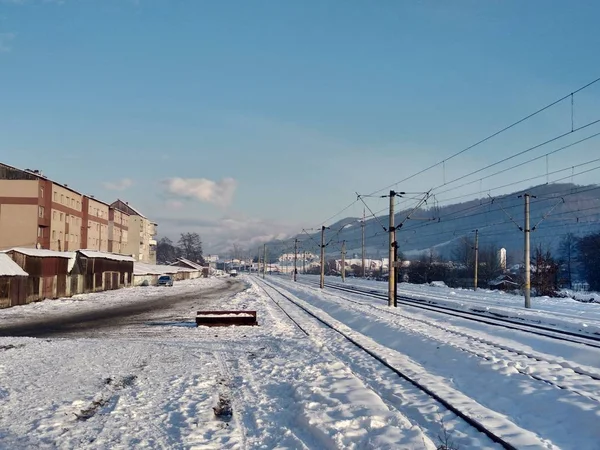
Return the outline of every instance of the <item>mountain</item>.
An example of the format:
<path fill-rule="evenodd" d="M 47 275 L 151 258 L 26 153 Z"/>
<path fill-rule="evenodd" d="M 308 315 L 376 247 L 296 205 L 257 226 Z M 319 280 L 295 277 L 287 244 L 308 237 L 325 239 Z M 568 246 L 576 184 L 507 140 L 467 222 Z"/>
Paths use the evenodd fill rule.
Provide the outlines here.
<path fill-rule="evenodd" d="M 444 206 L 428 205 L 413 212 L 410 219 L 405 220 L 411 209 L 403 210 L 395 214 L 395 225 L 404 222 L 397 235 L 400 251 L 409 259 L 432 249 L 440 256 L 450 258 L 456 245 L 468 238 L 473 239 L 475 229 L 479 230 L 480 249 L 492 244 L 506 248 L 510 263 L 522 258 L 524 236 L 519 227 L 524 227 L 524 192 L 531 194 L 530 205 L 531 247 L 539 245 L 556 253 L 563 236 L 570 232 L 579 237 L 600 230 L 600 185 L 581 186 L 568 183 L 558 184 L 546 184 L 494 198 L 482 198 Z M 324 240 L 329 243 L 326 251 L 329 257 L 339 257 L 340 241 L 345 240 L 348 256 L 361 254 L 361 218 L 347 217 L 329 226 Z M 366 250 L 368 257 L 386 257 L 389 245 L 389 235 L 383 228 L 388 226 L 389 214 L 376 219 L 372 217 L 365 222 Z M 311 235 L 311 239 L 305 234 L 296 236 L 304 243 L 305 248 L 317 252 L 320 232 Z"/>

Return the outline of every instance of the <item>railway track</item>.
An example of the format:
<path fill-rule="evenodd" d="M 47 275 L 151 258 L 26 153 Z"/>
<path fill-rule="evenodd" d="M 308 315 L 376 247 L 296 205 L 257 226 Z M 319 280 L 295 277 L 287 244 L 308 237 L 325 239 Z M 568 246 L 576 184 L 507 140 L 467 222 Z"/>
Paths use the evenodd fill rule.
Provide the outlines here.
<path fill-rule="evenodd" d="M 350 302 L 354 308 L 362 314 L 373 314 L 376 320 L 383 320 L 382 316 L 375 315 L 373 311 L 377 310 L 385 313 L 385 319 L 398 318 L 405 322 L 398 325 L 405 328 L 407 323 L 413 324 L 417 323 L 424 325 L 425 329 L 415 331 L 411 326 L 413 332 L 424 335 L 441 343 L 447 343 L 447 334 L 455 336 L 466 340 L 462 345 L 450 344 L 462 351 L 470 354 L 478 358 L 490 361 L 494 359 L 491 354 L 500 354 L 507 362 L 526 361 L 527 365 L 521 368 L 518 364 L 512 364 L 513 369 L 523 375 L 557 388 L 568 391 L 580 396 L 600 403 L 600 396 L 593 392 L 571 387 L 564 380 L 571 379 L 573 373 L 580 377 L 584 377 L 591 382 L 600 381 L 600 374 L 581 369 L 570 365 L 552 369 L 552 376 L 544 376 L 528 370 L 530 361 L 533 367 L 541 363 L 550 366 L 560 365 L 560 363 L 545 358 L 541 355 L 512 348 L 505 344 L 501 344 L 466 332 L 453 329 L 434 321 L 430 321 L 409 316 L 385 307 L 381 307 L 347 298 L 335 296 L 333 301 Z M 563 381 L 558 380 L 557 376 L 562 372 Z M 438 330 L 444 334 L 439 335 Z"/>
<path fill-rule="evenodd" d="M 429 303 L 425 301 L 403 296 L 398 296 L 398 304 L 408 306 L 419 309 L 441 313 L 451 316 L 509 329 L 546 337 L 552 339 L 584 345 L 600 349 L 600 336 L 587 334 L 578 333 L 573 331 L 564 330 L 544 325 L 514 320 L 506 317 L 490 317 L 483 312 L 473 311 L 461 311 L 448 307 L 434 303 Z M 325 287 L 339 291 L 374 298 L 380 300 L 386 304 L 388 300 L 387 295 L 375 290 L 359 288 L 355 286 L 341 285 L 334 283 L 326 282 Z M 301 283 L 311 286 L 318 286 L 318 283 L 305 280 Z M 369 306 L 376 307 L 374 304 Z"/>
<path fill-rule="evenodd" d="M 377 349 L 365 344 L 361 338 L 356 336 L 360 333 L 346 331 L 332 320 L 326 319 L 316 312 L 311 311 L 310 307 L 305 306 L 282 290 L 270 283 L 256 278 L 266 294 L 305 335 L 310 336 L 309 330 L 300 324 L 275 297 L 279 297 L 302 312 L 318 322 L 331 332 L 334 332 L 355 348 L 364 353 L 388 369 L 411 386 L 427 396 L 445 409 L 459 418 L 470 427 L 483 434 L 493 442 L 506 449 L 514 449 L 518 448 L 515 444 L 511 443 L 498 432 L 487 427 L 478 419 L 496 413 L 468 399 L 472 402 L 469 413 L 456 404 L 466 405 L 465 400 L 457 400 L 457 395 L 451 395 L 452 401 L 448 400 L 443 394 L 438 393 L 432 385 L 422 381 L 422 376 L 416 376 L 398 365 L 390 362 L 387 357 L 382 356 Z M 504 424 L 496 428 L 507 430 L 517 426 L 503 417 Z M 524 433 L 531 433 L 523 429 Z"/>

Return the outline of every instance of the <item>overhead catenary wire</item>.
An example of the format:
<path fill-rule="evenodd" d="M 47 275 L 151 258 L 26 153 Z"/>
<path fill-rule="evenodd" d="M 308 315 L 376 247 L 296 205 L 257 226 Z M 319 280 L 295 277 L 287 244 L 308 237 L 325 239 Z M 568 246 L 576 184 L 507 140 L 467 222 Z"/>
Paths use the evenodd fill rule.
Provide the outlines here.
<path fill-rule="evenodd" d="M 600 81 L 600 77 L 599 77 L 582 86 L 568 94 L 542 107 L 520 119 L 485 137 L 461 150 L 456 152 L 450 156 L 419 171 L 394 183 L 373 192 L 368 195 L 374 195 L 378 193 L 389 189 L 399 184 L 410 180 L 461 155 L 470 150 L 482 144 L 507 131 L 550 108 L 569 98 L 573 99 L 573 96 Z M 575 132 L 573 126 L 571 128 L 571 132 Z"/>

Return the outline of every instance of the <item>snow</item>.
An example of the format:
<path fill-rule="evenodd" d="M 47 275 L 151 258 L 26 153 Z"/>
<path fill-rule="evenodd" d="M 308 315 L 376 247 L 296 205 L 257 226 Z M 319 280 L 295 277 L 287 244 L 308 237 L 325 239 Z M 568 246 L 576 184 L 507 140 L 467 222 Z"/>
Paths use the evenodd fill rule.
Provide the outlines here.
<path fill-rule="evenodd" d="M 238 279 L 214 278 L 178 281 L 173 288 L 137 287 L 52 300 L 0 310 L 0 324 L 8 324 L 145 302 L 173 295 L 192 298 L 194 303 L 174 303 L 167 309 L 145 313 L 122 326 L 59 337 L 0 337 L 0 395 L 4 408 L 0 420 L 0 448 L 47 448 L 110 449 L 114 448 L 325 449 L 437 449 L 440 436 L 445 429 L 459 448 L 495 449 L 499 447 L 414 386 L 404 380 L 269 288 L 272 284 L 324 320 L 502 436 L 519 448 L 564 448 L 595 449 L 600 438 L 597 422 L 600 409 L 600 349 L 557 341 L 407 307 L 392 310 L 376 299 L 316 288 L 285 277 L 266 277 L 267 286 L 258 277 L 241 275 Z M 485 302 L 499 309 L 518 310 L 520 298 L 497 305 L 508 295 L 488 292 L 459 291 L 445 287 L 401 285 L 403 290 L 424 296 L 430 294 L 449 303 Z M 216 310 L 257 311 L 258 326 L 197 327 L 194 320 L 200 308 L 213 315 Z M 554 312 L 565 320 L 579 320 L 598 305 L 570 301 L 572 307 Z M 248 286 L 236 294 L 214 292 L 241 282 Z M 214 407 L 231 406 L 232 416 L 215 416 Z M 285 316 L 281 306 L 308 334 Z M 530 311 L 526 314 L 544 313 L 551 317 L 549 310 Z"/>
<path fill-rule="evenodd" d="M 28 273 L 26 272 L 7 255 L 3 253 L 0 253 L 0 276 L 28 276 Z"/>
<path fill-rule="evenodd" d="M 189 260 L 185 258 L 179 258 L 178 261 L 182 262 L 191 266 L 192 269 L 199 270 L 203 270 L 203 268 L 201 265 Z M 171 264 L 173 265 L 177 264 L 175 263 L 176 264 Z"/>
<path fill-rule="evenodd" d="M 89 250 L 78 250 L 78 252 L 89 258 L 100 258 L 118 261 L 129 262 L 136 262 L 135 258 L 129 256 L 112 253 L 104 252 Z"/>
<path fill-rule="evenodd" d="M 28 248 L 16 247 L 4 251 L 5 253 L 13 251 L 29 256 L 36 257 L 54 257 L 67 258 L 71 259 L 76 257 L 75 252 L 62 252 L 44 249 Z"/>
<path fill-rule="evenodd" d="M 467 311 L 471 310 L 484 311 L 489 314 L 510 317 L 515 319 L 557 327 L 571 331 L 600 334 L 600 303 L 584 303 L 567 298 L 531 297 L 532 308 L 525 310 L 523 296 L 493 290 L 479 289 L 475 291 L 469 289 L 451 288 L 438 283 L 430 284 L 418 284 L 400 283 L 398 287 L 398 295 L 431 302 L 458 310 Z M 387 291 L 387 283 L 357 278 L 348 278 L 346 285 L 350 286 L 367 287 L 382 293 Z M 341 277 L 327 277 L 328 282 L 341 283 Z M 309 276 L 304 279 L 319 279 Z"/>
<path fill-rule="evenodd" d="M 155 265 L 138 262 L 134 262 L 134 275 L 153 275 L 174 274 L 180 272 L 198 272 L 198 270 L 180 267 L 179 266 L 161 265 Z"/>

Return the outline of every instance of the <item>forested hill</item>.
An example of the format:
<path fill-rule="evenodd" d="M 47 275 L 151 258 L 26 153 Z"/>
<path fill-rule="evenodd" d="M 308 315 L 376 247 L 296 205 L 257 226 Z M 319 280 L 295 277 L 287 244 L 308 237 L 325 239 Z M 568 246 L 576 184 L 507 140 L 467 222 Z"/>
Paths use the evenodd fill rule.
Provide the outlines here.
<path fill-rule="evenodd" d="M 536 229 L 531 234 L 532 247 L 540 244 L 553 251 L 557 249 L 563 237 L 569 233 L 581 236 L 600 230 L 600 185 L 581 186 L 566 183 L 541 185 L 492 199 L 487 197 L 454 204 L 438 206 L 429 205 L 414 212 L 398 233 L 398 241 L 401 251 L 408 257 L 433 249 L 440 256 L 449 258 L 458 243 L 474 236 L 474 230 L 479 230 L 480 245 L 484 247 L 493 244 L 507 249 L 508 255 L 516 258 L 523 253 L 523 233 L 519 228 L 524 226 L 524 200 L 521 196 L 526 192 L 532 195 L 530 202 L 531 227 Z M 328 254 L 334 255 L 338 251 L 342 240 L 346 241 L 348 255 L 361 253 L 361 233 L 360 218 L 349 217 L 330 225 L 326 240 L 331 242 L 327 249 Z M 370 257 L 387 256 L 388 237 L 381 225 L 387 226 L 389 216 L 366 218 L 365 231 L 367 252 Z M 314 232 L 312 241 L 305 234 L 297 236 L 308 246 L 320 240 L 320 234 Z M 411 210 L 403 210 L 394 215 L 396 224 L 401 223 Z"/>

